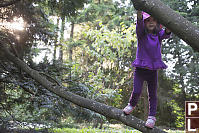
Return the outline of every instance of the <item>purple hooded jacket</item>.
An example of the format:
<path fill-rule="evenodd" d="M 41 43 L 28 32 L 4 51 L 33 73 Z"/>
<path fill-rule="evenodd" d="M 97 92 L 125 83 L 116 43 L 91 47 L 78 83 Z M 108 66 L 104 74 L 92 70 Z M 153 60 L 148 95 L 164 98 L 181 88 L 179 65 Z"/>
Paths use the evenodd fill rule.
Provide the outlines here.
<path fill-rule="evenodd" d="M 144 18 L 141 20 L 137 20 L 136 28 L 136 32 L 138 41 L 137 53 L 136 54 L 136 59 L 133 61 L 132 66 L 137 67 L 144 68 L 152 70 L 165 69 L 167 68 L 167 65 L 162 61 L 161 54 L 161 43 L 163 39 L 166 39 L 170 37 L 170 33 L 169 35 L 165 33 L 165 30 L 161 29 L 160 30 L 157 35 L 148 33 L 145 32 Z"/>

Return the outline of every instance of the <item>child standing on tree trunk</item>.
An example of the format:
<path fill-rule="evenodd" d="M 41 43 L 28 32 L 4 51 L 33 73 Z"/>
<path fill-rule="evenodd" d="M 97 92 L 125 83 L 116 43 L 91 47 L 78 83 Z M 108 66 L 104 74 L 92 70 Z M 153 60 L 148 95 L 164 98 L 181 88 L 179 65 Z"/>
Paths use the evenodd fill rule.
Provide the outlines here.
<path fill-rule="evenodd" d="M 141 94 L 143 83 L 145 81 L 147 81 L 148 88 L 149 106 L 149 115 L 147 120 L 145 124 L 145 126 L 149 128 L 153 128 L 155 124 L 156 118 L 155 118 L 157 107 L 157 90 L 158 74 L 157 70 L 160 69 L 166 69 L 167 67 L 162 60 L 161 55 L 161 41 L 170 37 L 171 31 L 167 29 L 163 30 L 161 25 L 153 17 L 146 13 L 141 11 L 137 11 L 137 18 L 136 31 L 138 42 L 137 46 L 138 45 L 137 49 L 136 58 L 132 64 L 135 68 L 134 75 L 134 80 L 133 91 L 129 100 L 129 101 L 128 105 L 122 110 L 126 114 L 130 114 L 133 110 L 136 105 Z"/>

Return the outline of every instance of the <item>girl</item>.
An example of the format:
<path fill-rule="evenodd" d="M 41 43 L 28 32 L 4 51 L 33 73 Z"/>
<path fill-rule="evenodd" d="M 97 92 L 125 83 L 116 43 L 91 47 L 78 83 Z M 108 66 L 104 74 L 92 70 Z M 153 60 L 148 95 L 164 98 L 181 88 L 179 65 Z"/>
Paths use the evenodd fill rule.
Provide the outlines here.
<path fill-rule="evenodd" d="M 129 100 L 129 101 L 128 105 L 122 111 L 126 114 L 130 114 L 133 110 L 137 103 L 142 90 L 143 81 L 147 81 L 148 88 L 149 104 L 149 115 L 147 120 L 145 124 L 145 126 L 149 128 L 153 128 L 155 124 L 156 118 L 155 118 L 157 107 L 157 86 L 158 74 L 157 70 L 160 69 L 166 69 L 167 67 L 164 63 L 161 58 L 161 41 L 170 37 L 171 31 L 166 28 L 166 30 L 162 29 L 160 24 L 153 17 L 146 13 L 138 10 L 137 14 L 136 35 L 137 33 L 138 44 L 136 56 L 136 58 L 132 64 L 135 68 L 134 75 L 134 80 L 133 91 Z"/>

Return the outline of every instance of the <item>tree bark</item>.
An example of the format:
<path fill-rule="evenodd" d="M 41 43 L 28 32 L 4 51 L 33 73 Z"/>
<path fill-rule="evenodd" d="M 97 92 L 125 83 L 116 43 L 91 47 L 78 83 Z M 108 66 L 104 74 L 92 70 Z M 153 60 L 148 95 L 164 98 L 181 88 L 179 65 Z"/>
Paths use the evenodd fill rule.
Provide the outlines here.
<path fill-rule="evenodd" d="M 167 6 L 162 2 L 159 0 L 130 0 L 132 1 L 134 6 L 137 10 L 141 10 L 146 12 L 150 14 L 155 18 L 162 24 L 172 31 L 175 34 L 193 48 L 194 50 L 199 52 L 199 28 L 194 25 L 189 21 L 183 17 Z"/>
<path fill-rule="evenodd" d="M 55 43 L 54 41 L 54 46 L 53 59 L 53 64 L 56 64 L 57 50 L 58 42 L 58 38 L 59 34 L 58 36 L 59 30 L 59 25 L 60 19 L 58 16 L 57 21 L 56 34 Z"/>
<path fill-rule="evenodd" d="M 71 45 L 69 45 L 69 61 L 72 65 L 73 60 L 72 58 L 73 54 L 73 46 Z M 70 41 L 73 41 L 74 31 L 74 26 L 75 26 L 74 22 L 72 22 L 71 27 L 70 37 Z M 73 78 L 72 77 L 72 66 L 70 68 L 69 79 Z"/>
<path fill-rule="evenodd" d="M 131 115 L 124 115 L 123 111 L 120 109 L 110 106 L 105 105 L 105 104 L 94 101 L 80 96 L 72 93 L 68 91 L 66 87 L 58 86 L 56 86 L 45 78 L 40 75 L 37 71 L 32 69 L 28 66 L 21 60 L 15 56 L 7 49 L 5 45 L 1 44 L 0 50 L 8 60 L 12 62 L 28 74 L 35 80 L 43 86 L 48 90 L 64 99 L 69 101 L 84 108 L 86 108 L 96 112 L 109 118 L 118 120 L 127 125 L 141 131 L 141 132 L 146 133 L 166 133 L 166 132 L 156 127 L 152 128 L 154 129 L 149 129 L 144 126 L 145 124 L 145 122 Z"/>
<path fill-rule="evenodd" d="M 63 46 L 64 38 L 65 24 L 66 17 L 64 16 L 62 16 L 61 19 L 62 21 L 60 35 L 61 33 L 60 42 L 60 46 L 59 55 L 59 59 L 60 63 L 63 63 Z"/>

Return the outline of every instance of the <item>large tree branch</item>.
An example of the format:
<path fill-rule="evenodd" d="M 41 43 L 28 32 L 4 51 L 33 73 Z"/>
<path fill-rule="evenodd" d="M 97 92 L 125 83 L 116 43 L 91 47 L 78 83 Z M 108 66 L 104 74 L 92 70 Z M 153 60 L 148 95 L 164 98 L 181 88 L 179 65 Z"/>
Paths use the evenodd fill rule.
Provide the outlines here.
<path fill-rule="evenodd" d="M 194 50 L 199 52 L 199 28 L 194 25 L 186 19 L 167 6 L 162 2 L 159 0 L 130 0 L 132 1 L 134 6 L 137 10 L 141 10 L 146 12 L 150 14 L 154 17 L 162 24 L 168 28 L 179 37 L 183 40 L 194 49 Z"/>
<path fill-rule="evenodd" d="M 9 6 L 15 4 L 21 0 L 12 0 L 12 1 L 4 3 L 0 3 L 0 8 Z"/>
<path fill-rule="evenodd" d="M 96 112 L 105 116 L 112 119 L 115 119 L 129 126 L 139 130 L 143 132 L 144 133 L 164 133 L 166 132 L 161 130 L 156 127 L 152 128 L 154 129 L 149 129 L 144 126 L 145 122 L 131 115 L 124 115 L 123 111 L 114 107 L 108 106 L 104 104 L 88 99 L 85 98 L 67 91 L 67 88 L 59 86 L 53 86 L 53 83 L 50 82 L 45 78 L 39 74 L 40 73 L 32 69 L 28 66 L 22 61 L 11 53 L 2 43 L 0 49 L 0 51 L 5 54 L 4 55 L 7 59 L 15 64 L 21 69 L 31 76 L 32 78 L 38 82 L 48 90 L 65 99 L 71 102 L 84 108 L 86 108 Z"/>

